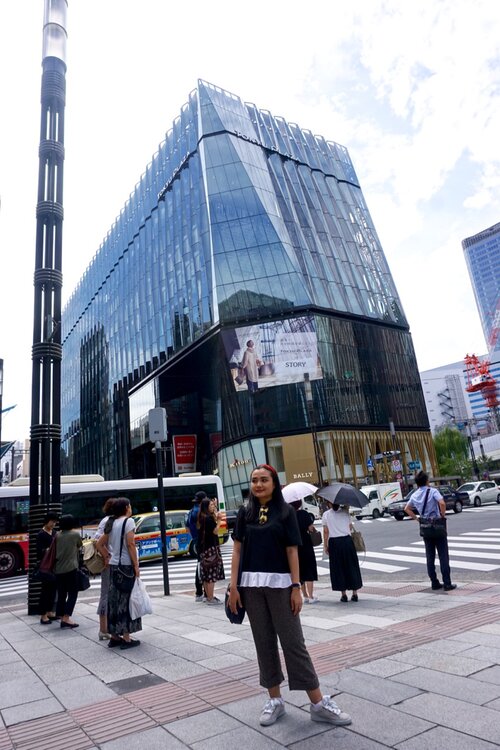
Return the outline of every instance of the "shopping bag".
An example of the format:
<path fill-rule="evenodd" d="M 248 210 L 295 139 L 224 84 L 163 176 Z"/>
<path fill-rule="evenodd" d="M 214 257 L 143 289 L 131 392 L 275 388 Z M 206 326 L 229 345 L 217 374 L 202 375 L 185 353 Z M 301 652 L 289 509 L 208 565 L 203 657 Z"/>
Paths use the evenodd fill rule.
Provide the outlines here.
<path fill-rule="evenodd" d="M 361 532 L 353 528 L 351 535 L 353 541 L 356 552 L 366 552 L 366 546 Z"/>
<path fill-rule="evenodd" d="M 141 578 L 136 578 L 129 600 L 129 613 L 132 620 L 138 619 L 145 615 L 153 613 L 152 602 L 144 584 Z"/>
<path fill-rule="evenodd" d="M 36 572 L 36 578 L 33 579 L 47 582 L 55 582 L 56 578 L 54 572 L 56 560 L 56 537 L 54 537 L 50 546 L 45 550 L 39 566 Z"/>

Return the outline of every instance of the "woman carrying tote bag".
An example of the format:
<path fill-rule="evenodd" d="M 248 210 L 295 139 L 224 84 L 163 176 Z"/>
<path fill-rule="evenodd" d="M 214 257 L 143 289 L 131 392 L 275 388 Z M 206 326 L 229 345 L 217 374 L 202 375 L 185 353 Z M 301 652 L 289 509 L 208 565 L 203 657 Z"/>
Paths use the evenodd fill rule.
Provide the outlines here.
<path fill-rule="evenodd" d="M 139 646 L 141 641 L 131 638 L 131 634 L 142 630 L 142 623 L 141 618 L 131 619 L 129 609 L 130 596 L 136 577 L 140 577 L 139 564 L 135 542 L 135 525 L 131 517 L 131 508 L 130 501 L 125 498 L 116 498 L 113 504 L 110 515 L 104 529 L 104 533 L 96 543 L 96 549 L 100 552 L 110 569 L 110 578 L 108 596 L 107 618 L 108 632 L 111 636 L 107 646 L 111 648 L 119 646 L 122 650 Z"/>

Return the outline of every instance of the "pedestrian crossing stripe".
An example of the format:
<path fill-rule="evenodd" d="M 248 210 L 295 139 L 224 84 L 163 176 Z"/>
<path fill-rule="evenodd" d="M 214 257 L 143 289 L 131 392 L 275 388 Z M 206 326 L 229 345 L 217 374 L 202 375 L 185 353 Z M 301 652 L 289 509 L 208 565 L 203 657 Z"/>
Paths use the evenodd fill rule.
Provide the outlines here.
<path fill-rule="evenodd" d="M 495 527 L 476 532 L 466 532 L 457 536 L 448 536 L 449 555 L 452 568 L 489 572 L 497 570 L 500 565 L 489 564 L 488 561 L 500 560 L 500 528 Z M 404 563 L 426 564 L 424 542 L 420 540 L 405 546 L 386 546 L 382 552 L 367 552 L 360 555 L 361 569 L 392 574 L 410 569 Z M 197 561 L 189 556 L 169 561 L 168 569 L 170 583 L 174 585 L 194 587 L 194 578 Z M 27 575 L 0 580 L 0 599 L 26 593 L 28 588 Z M 155 587 L 163 586 L 163 574 L 160 561 L 141 567 L 141 577 L 148 586 Z M 319 576 L 329 576 L 329 559 L 323 557 L 323 547 L 319 546 L 315 548 Z M 232 546 L 222 546 L 221 551 L 228 576 L 232 550 Z M 96 594 L 100 588 L 100 578 L 91 579 L 91 591 Z M 374 519 L 367 519 L 361 523 L 371 523 Z M 469 560 L 474 557 L 475 563 Z"/>

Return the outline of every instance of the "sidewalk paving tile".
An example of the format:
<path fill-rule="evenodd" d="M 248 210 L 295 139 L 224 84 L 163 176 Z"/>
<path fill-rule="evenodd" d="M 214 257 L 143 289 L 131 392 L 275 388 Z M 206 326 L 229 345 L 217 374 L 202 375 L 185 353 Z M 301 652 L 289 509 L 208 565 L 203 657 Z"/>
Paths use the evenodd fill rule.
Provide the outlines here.
<path fill-rule="evenodd" d="M 348 693 L 385 706 L 390 706 L 407 698 L 420 694 L 420 689 L 410 683 L 404 687 L 400 684 L 393 683 L 387 679 L 354 671 L 355 670 L 346 669 L 337 674 L 335 684 L 331 686 L 338 692 Z M 329 688 L 328 680 L 322 679 L 322 684 Z"/>
<path fill-rule="evenodd" d="M 168 723 L 164 727 L 172 734 L 189 745 L 195 742 L 209 738 L 226 732 L 239 727 L 240 723 L 222 710 L 212 709 L 212 710 Z"/>
<path fill-rule="evenodd" d="M 494 685 L 478 681 L 472 686 L 469 678 L 418 667 L 408 672 L 392 676 L 390 680 L 399 684 L 411 685 L 422 690 L 439 695 L 443 695 L 461 700 L 465 698 L 473 704 L 482 705 L 500 697 L 500 685 Z"/>
<path fill-rule="evenodd" d="M 208 673 L 207 668 L 196 662 L 189 662 L 184 659 L 174 656 L 166 656 L 160 660 L 160 659 L 150 662 L 146 662 L 142 665 L 144 669 L 167 680 L 174 680 L 185 677 L 198 675 Z"/>
<path fill-rule="evenodd" d="M 445 655 L 435 654 L 428 651 L 423 652 L 420 650 L 412 649 L 401 653 L 393 654 L 391 658 L 394 660 L 412 664 L 417 667 L 420 666 L 453 674 L 465 676 L 471 675 L 495 664 L 494 660 L 481 660 L 462 656 L 443 654 Z"/>
<path fill-rule="evenodd" d="M 498 750 L 499 745 L 495 744 L 464 734 L 442 727 L 436 727 L 411 739 L 394 746 L 395 750 L 486 750 Z"/>
<path fill-rule="evenodd" d="M 236 748 L 248 748 L 252 750 L 283 750 L 283 745 L 274 741 L 261 733 L 248 727 L 240 727 L 237 729 L 231 730 L 222 734 L 192 743 L 191 748 L 194 750 L 233 750 Z"/>
<path fill-rule="evenodd" d="M 342 708 L 342 709 L 351 715 L 353 722 L 350 728 L 354 733 L 391 747 L 410 738 L 420 734 L 439 722 L 428 721 L 416 714 L 408 715 L 403 721 L 397 706 L 393 708 L 385 707 L 355 696 L 344 693 L 334 698 Z M 408 700 L 416 700 L 416 697 Z"/>
<path fill-rule="evenodd" d="M 115 693 L 94 676 L 90 675 L 72 679 L 52 685 L 51 689 L 54 694 L 67 709 L 71 709 L 116 697 Z"/>
<path fill-rule="evenodd" d="M 33 667 L 33 670 L 46 685 L 62 682 L 74 678 L 88 676 L 89 674 L 88 670 L 81 666 L 81 665 L 70 660 L 65 660 L 64 662 L 54 661 L 49 664 Z"/>
<path fill-rule="evenodd" d="M 461 701 L 445 696 L 439 696 L 438 701 L 434 694 L 423 694 L 407 700 L 395 707 L 398 712 L 410 714 L 414 717 L 420 718 L 490 742 L 498 742 L 500 735 L 500 712 L 480 706 L 472 705 L 468 699 L 468 695 L 464 696 L 465 700 Z"/>
<path fill-rule="evenodd" d="M 64 711 L 64 708 L 56 698 L 52 697 L 3 709 L 1 713 L 6 726 L 12 726 L 12 725 Z"/>
<path fill-rule="evenodd" d="M 381 677 L 389 677 L 395 674 L 403 673 L 414 668 L 413 665 L 400 662 L 394 660 L 389 657 L 386 657 L 368 662 L 364 664 L 357 665 L 352 667 L 354 670 Z"/>
<path fill-rule="evenodd" d="M 328 749 L 343 750 L 387 750 L 388 746 L 358 735 L 352 730 L 340 727 L 328 729 L 326 724 L 327 731 L 323 733 L 299 742 L 289 745 L 290 750 L 324 750 Z"/>
<path fill-rule="evenodd" d="M 471 678 L 475 680 L 480 681 L 491 683 L 496 685 L 500 685 L 500 666 L 495 665 L 473 674 Z"/>
<path fill-rule="evenodd" d="M 235 636 L 215 631 L 196 631 L 185 633 L 183 637 L 192 641 L 198 644 L 205 644 L 209 646 L 225 644 L 239 640 L 239 638 Z"/>
<path fill-rule="evenodd" d="M 121 738 L 100 744 L 100 750 L 124 750 L 124 746 L 128 750 L 182 750 L 187 747 L 184 743 L 179 740 L 162 727 L 155 728 L 127 735 L 126 738 Z"/>
<path fill-rule="evenodd" d="M 50 692 L 40 679 L 36 677 L 30 669 L 31 676 L 15 679 L 5 682 L 2 678 L 2 684 L 0 687 L 0 709 L 2 709 L 43 699 L 52 697 Z"/>

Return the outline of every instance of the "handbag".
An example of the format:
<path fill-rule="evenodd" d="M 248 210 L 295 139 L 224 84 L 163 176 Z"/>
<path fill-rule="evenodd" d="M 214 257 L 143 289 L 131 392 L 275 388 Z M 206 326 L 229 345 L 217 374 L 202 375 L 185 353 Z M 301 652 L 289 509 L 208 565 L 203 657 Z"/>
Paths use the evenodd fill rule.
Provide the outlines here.
<path fill-rule="evenodd" d="M 229 621 L 233 624 L 242 624 L 246 613 L 245 607 L 237 604 L 237 613 L 232 612 L 229 606 L 229 599 L 230 583 L 226 591 L 224 603 L 225 613 Z M 243 559 L 243 545 L 242 543 L 240 553 L 240 560 L 238 572 L 237 585 L 241 597 L 239 586 L 241 578 Z"/>
<path fill-rule="evenodd" d="M 321 532 L 315 528 L 314 528 L 308 532 L 313 546 L 318 546 L 322 544 L 323 538 Z"/>
<path fill-rule="evenodd" d="M 428 487 L 425 499 L 422 509 L 422 513 L 419 519 L 420 535 L 423 539 L 434 540 L 445 538 L 447 535 L 446 518 L 441 517 L 435 518 L 426 518 L 424 515 L 427 502 L 430 491 Z"/>
<path fill-rule="evenodd" d="M 105 563 L 103 557 L 97 550 L 95 544 L 95 540 L 92 540 L 83 544 L 83 562 L 85 567 L 91 575 L 95 576 L 101 573 L 105 567 Z"/>
<path fill-rule="evenodd" d="M 351 530 L 351 537 L 353 541 L 356 552 L 366 552 L 366 546 L 361 532 L 355 529 Z"/>
<path fill-rule="evenodd" d="M 90 586 L 90 580 L 89 576 L 84 569 L 80 568 L 76 572 L 76 579 L 77 589 L 79 592 L 87 590 Z"/>
<path fill-rule="evenodd" d="M 57 537 L 54 537 L 49 547 L 45 550 L 38 568 L 33 575 L 33 580 L 38 580 L 42 582 L 55 582 L 56 578 L 54 571 L 56 560 L 56 541 Z"/>
<path fill-rule="evenodd" d="M 131 620 L 136 620 L 148 614 L 153 614 L 152 602 L 145 585 L 141 578 L 136 577 L 129 601 L 129 612 Z"/>
<path fill-rule="evenodd" d="M 122 527 L 120 543 L 119 561 L 113 576 L 113 582 L 116 589 L 121 593 L 128 594 L 132 591 L 135 581 L 135 573 L 130 574 L 121 568 L 121 558 L 123 547 L 125 528 L 127 519 L 125 517 Z"/>

